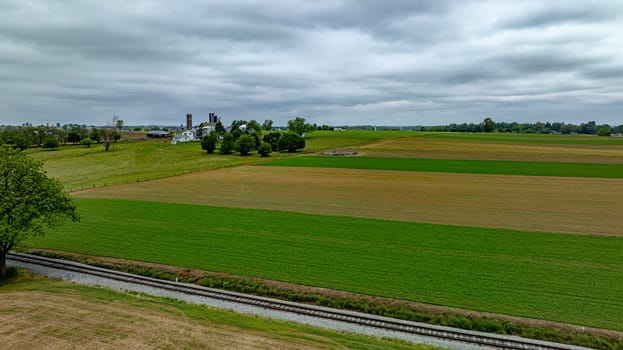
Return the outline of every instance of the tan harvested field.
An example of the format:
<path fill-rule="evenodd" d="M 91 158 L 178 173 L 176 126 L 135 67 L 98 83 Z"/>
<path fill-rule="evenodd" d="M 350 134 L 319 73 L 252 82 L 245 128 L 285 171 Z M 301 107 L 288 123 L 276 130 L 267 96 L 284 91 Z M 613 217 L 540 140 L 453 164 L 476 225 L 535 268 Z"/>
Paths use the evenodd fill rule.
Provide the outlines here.
<path fill-rule="evenodd" d="M 73 193 L 77 197 L 128 199 L 187 203 L 218 206 L 269 209 L 310 213 L 474 226 L 507 228 L 536 231 L 615 235 L 623 236 L 620 223 L 623 205 L 623 179 L 541 177 L 387 171 L 342 169 L 239 166 L 139 183 L 94 189 Z"/>
<path fill-rule="evenodd" d="M 384 139 L 372 144 L 348 148 L 357 150 L 361 156 L 378 157 L 401 158 L 450 159 L 533 161 L 556 162 L 603 163 L 623 164 L 623 146 L 609 145 L 578 145 L 544 144 L 514 143 L 470 141 L 426 138 L 420 137 L 406 137 L 402 138 Z"/>
<path fill-rule="evenodd" d="M 315 331 L 308 327 L 286 324 L 282 322 L 270 321 L 203 308 L 204 315 L 192 315 L 200 306 L 181 307 L 162 303 L 149 296 L 133 296 L 102 291 L 91 291 L 71 286 L 63 288 L 61 284 L 69 285 L 65 282 L 52 283 L 53 292 L 40 290 L 1 292 L 2 302 L 0 312 L 0 349 L 20 350 L 41 349 L 336 349 L 367 348 L 372 349 L 397 348 L 430 349 L 424 346 L 346 335 L 327 335 L 329 331 Z M 240 321 L 240 326 L 236 325 L 236 317 L 247 318 Z"/>

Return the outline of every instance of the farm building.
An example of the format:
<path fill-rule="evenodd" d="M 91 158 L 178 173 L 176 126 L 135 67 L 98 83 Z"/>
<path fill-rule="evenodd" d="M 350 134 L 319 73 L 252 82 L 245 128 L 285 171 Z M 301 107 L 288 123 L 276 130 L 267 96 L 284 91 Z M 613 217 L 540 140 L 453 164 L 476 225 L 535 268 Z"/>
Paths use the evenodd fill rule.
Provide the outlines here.
<path fill-rule="evenodd" d="M 170 143 L 175 144 L 183 142 L 187 142 L 196 140 L 196 135 L 194 130 L 186 130 L 182 132 L 175 135 Z"/>
<path fill-rule="evenodd" d="M 159 130 L 154 130 L 147 132 L 147 134 L 146 134 L 148 138 L 164 138 L 168 137 L 168 132 Z"/>

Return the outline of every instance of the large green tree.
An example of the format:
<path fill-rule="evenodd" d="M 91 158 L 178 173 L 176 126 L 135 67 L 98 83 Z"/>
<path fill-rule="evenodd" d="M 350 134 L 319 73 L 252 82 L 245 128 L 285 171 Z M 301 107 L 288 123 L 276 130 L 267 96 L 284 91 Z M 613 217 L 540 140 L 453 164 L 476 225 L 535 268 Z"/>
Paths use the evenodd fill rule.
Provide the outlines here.
<path fill-rule="evenodd" d="M 256 148 L 256 142 L 254 137 L 250 135 L 241 135 L 235 142 L 234 149 L 242 156 L 248 155 L 252 150 Z"/>
<path fill-rule="evenodd" d="M 75 205 L 58 181 L 47 176 L 40 162 L 36 161 L 24 152 L 20 152 L 9 147 L 0 147 L 0 278 L 6 274 L 6 254 L 11 250 L 21 245 L 25 239 L 31 236 L 43 235 L 46 228 L 54 227 L 63 222 L 64 219 L 79 220 Z"/>
<path fill-rule="evenodd" d="M 202 149 L 207 151 L 208 154 L 212 154 L 216 148 L 218 143 L 218 134 L 217 132 L 213 130 L 208 135 L 204 135 L 201 139 L 201 147 Z"/>
<path fill-rule="evenodd" d="M 303 135 L 305 132 L 309 132 L 315 130 L 314 126 L 308 123 L 306 123 L 306 119 L 301 117 L 296 117 L 295 119 L 291 120 L 288 121 L 288 130 L 299 135 Z"/>
<path fill-rule="evenodd" d="M 495 123 L 490 117 L 486 117 L 483 122 L 482 125 L 483 130 L 486 132 L 493 132 L 495 128 Z"/>
<path fill-rule="evenodd" d="M 281 135 L 278 142 L 278 146 L 279 150 L 286 150 L 289 152 L 296 152 L 296 150 L 305 148 L 305 139 L 301 136 L 295 133 L 289 132 Z"/>

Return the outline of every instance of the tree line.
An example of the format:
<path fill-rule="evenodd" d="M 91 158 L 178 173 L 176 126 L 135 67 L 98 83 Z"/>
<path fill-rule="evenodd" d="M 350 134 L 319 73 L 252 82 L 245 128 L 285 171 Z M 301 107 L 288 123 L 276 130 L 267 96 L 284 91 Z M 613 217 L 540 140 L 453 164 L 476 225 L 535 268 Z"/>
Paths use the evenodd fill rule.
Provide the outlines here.
<path fill-rule="evenodd" d="M 71 124 L 52 126 L 34 126 L 27 124 L 20 126 L 4 126 L 0 127 L 0 145 L 7 144 L 15 148 L 22 150 L 31 147 L 56 148 L 67 143 L 76 144 L 81 144 L 89 147 L 94 143 L 98 143 L 103 144 L 107 152 L 111 143 L 119 141 L 121 138 L 119 131 L 123 126 L 123 120 L 117 120 L 116 125 L 109 127 L 93 128 L 88 128 L 83 125 Z"/>
<path fill-rule="evenodd" d="M 547 134 L 579 134 L 607 136 L 613 134 L 623 134 L 623 124 L 617 126 L 613 126 L 608 124 L 598 124 L 594 121 L 577 124 L 561 122 L 541 122 L 529 123 L 507 122 L 496 122 L 490 118 L 486 118 L 480 123 L 453 123 L 445 125 L 429 126 L 415 126 L 403 127 L 400 129 L 407 129 L 416 131 L 435 132 L 468 132 L 472 133 L 489 132 L 518 133 Z M 398 127 L 364 125 L 366 126 L 348 127 L 344 127 L 345 129 L 384 130 L 398 130 Z"/>

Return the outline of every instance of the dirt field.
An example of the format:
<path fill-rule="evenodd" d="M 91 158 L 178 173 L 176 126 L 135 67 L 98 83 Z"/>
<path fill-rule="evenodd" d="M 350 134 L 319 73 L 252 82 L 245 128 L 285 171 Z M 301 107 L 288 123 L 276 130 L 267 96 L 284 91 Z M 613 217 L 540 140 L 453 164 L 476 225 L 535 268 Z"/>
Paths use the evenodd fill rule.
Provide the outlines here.
<path fill-rule="evenodd" d="M 59 291 L 58 286 L 54 292 L 34 291 L 23 291 L 2 293 L 3 302 L 0 311 L 0 349 L 18 350 L 23 349 L 344 349 L 349 348 L 338 343 L 333 339 L 300 328 L 300 335 L 294 326 L 288 331 L 277 326 L 259 331 L 218 323 L 219 316 L 210 316 L 199 320 L 188 316 L 185 311 L 169 305 L 153 303 L 141 299 L 152 299 L 147 296 L 137 296 L 134 301 L 130 298 L 119 299 L 104 293 L 77 292 L 72 289 Z M 364 343 L 351 342 L 355 347 L 369 345 Z M 383 348 L 383 342 L 376 345 L 369 348 Z M 211 309 L 205 308 L 207 314 Z"/>
<path fill-rule="evenodd" d="M 623 147 L 608 145 L 601 146 L 585 145 L 533 144 L 521 143 L 508 143 L 434 139 L 418 137 L 408 137 L 382 140 L 373 144 L 352 148 L 357 150 L 361 156 L 384 157 L 443 159 L 503 160 L 530 161 L 574 162 L 623 164 Z"/>
<path fill-rule="evenodd" d="M 242 166 L 133 184 L 100 188 L 73 193 L 78 197 L 130 199 L 200 204 L 218 206 L 271 209 L 311 213 L 475 226 L 508 228 L 537 231 L 616 235 L 623 236 L 619 220 L 623 206 L 623 179 L 539 177 L 359 170 L 343 169 L 268 167 Z"/>

